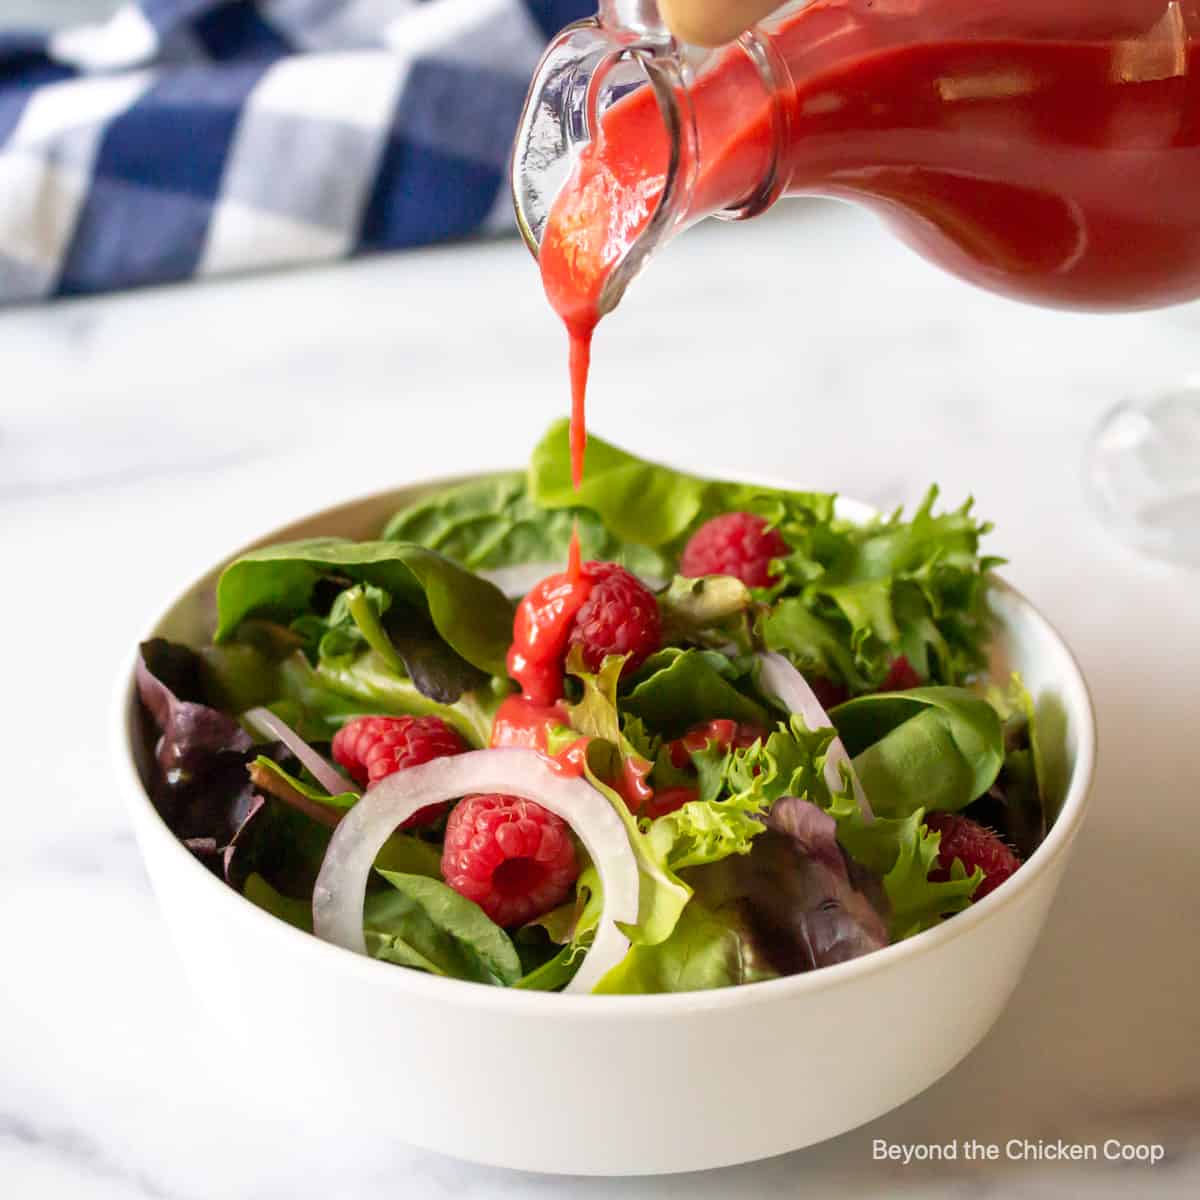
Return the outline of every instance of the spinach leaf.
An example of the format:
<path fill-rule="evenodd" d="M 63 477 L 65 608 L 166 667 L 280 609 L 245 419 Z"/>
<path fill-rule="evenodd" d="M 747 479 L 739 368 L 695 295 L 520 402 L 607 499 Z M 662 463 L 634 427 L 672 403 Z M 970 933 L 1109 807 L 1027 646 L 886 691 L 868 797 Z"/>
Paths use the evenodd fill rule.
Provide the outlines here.
<path fill-rule="evenodd" d="M 1014 674 L 1007 689 L 991 688 L 988 695 L 1002 722 L 1005 753 L 1003 767 L 989 792 L 974 803 L 966 815 L 995 830 L 1018 851 L 1022 859 L 1028 858 L 1045 838 L 1047 826 L 1047 773 L 1041 725 L 1033 700 L 1019 676 Z"/>
<path fill-rule="evenodd" d="M 556 954 L 530 971 L 511 986 L 523 990 L 548 991 L 560 991 L 575 975 L 583 961 L 583 955 L 576 946 L 563 946 Z"/>
<path fill-rule="evenodd" d="M 846 622 L 816 614 L 800 596 L 780 598 L 759 620 L 759 633 L 766 650 L 784 653 L 803 675 L 813 675 L 842 684 L 855 692 L 865 690 L 870 684 L 860 673 L 850 646 L 851 630 Z"/>
<path fill-rule="evenodd" d="M 577 525 L 584 558 L 618 562 L 636 574 L 661 579 L 670 573 L 667 559 L 646 547 L 623 543 L 606 529 L 598 514 L 575 506 L 556 508 L 543 507 L 530 497 L 526 472 L 510 472 L 458 485 L 430 495 L 393 515 L 383 533 L 385 539 L 416 543 L 437 551 L 473 570 L 497 568 L 530 563 L 557 563 L 565 559 L 573 529 Z"/>
<path fill-rule="evenodd" d="M 403 671 L 403 666 L 382 629 L 381 619 L 392 605 L 392 598 L 387 592 L 372 585 L 357 584 L 338 593 L 334 599 L 327 616 L 306 613 L 292 622 L 291 629 L 305 640 L 305 647 L 310 659 L 326 661 L 351 661 L 360 652 L 370 646 L 389 658 L 398 671 Z"/>
<path fill-rule="evenodd" d="M 216 641 L 227 640 L 245 618 L 258 613 L 290 619 L 308 611 L 318 581 L 331 577 L 373 585 L 423 612 L 427 612 L 439 635 L 465 660 L 490 675 L 505 675 L 505 657 L 512 634 L 512 606 L 499 589 L 439 554 L 414 544 L 391 542 L 356 542 L 333 538 L 321 538 L 267 547 L 247 554 L 225 569 L 217 586 L 218 621 Z"/>
<path fill-rule="evenodd" d="M 273 776 L 284 786 L 298 793 L 303 798 L 335 810 L 345 810 L 353 806 L 360 798 L 359 793 L 350 790 L 333 796 L 323 788 L 308 783 L 269 758 L 259 755 L 251 766 L 256 770 L 268 773 Z M 271 790 L 269 781 L 264 779 L 260 786 L 265 790 Z"/>
<path fill-rule="evenodd" d="M 666 737 L 678 736 L 697 723 L 713 719 L 725 718 L 766 727 L 769 717 L 763 706 L 737 689 L 728 677 L 737 675 L 735 665 L 730 659 L 716 651 L 669 647 L 649 657 L 642 666 L 631 690 L 622 700 L 623 709 L 644 721 Z"/>
<path fill-rule="evenodd" d="M 289 690 L 285 690 L 285 697 L 302 695 L 310 711 L 319 713 L 336 728 L 350 715 L 365 712 L 439 716 L 458 731 L 474 747 L 488 746 L 495 711 L 512 688 L 506 678 L 496 677 L 476 690 L 463 693 L 453 704 L 440 703 L 422 692 L 413 680 L 396 674 L 375 651 L 367 651 L 348 665 L 321 663 L 313 670 L 305 661 L 288 664 Z"/>
<path fill-rule="evenodd" d="M 505 986 L 515 984 L 522 976 L 520 959 L 510 937 L 477 906 L 437 879 L 385 870 L 378 871 L 392 886 L 392 890 L 369 896 L 364 912 L 364 932 L 369 953 L 374 957 L 454 978 Z"/>
<path fill-rule="evenodd" d="M 706 990 L 775 978 L 778 974 L 760 955 L 736 906 L 711 911 L 694 896 L 688 903 L 669 937 L 657 945 L 632 945 L 625 957 L 604 976 L 594 989 L 596 993 L 641 994 Z"/>
<path fill-rule="evenodd" d="M 579 490 L 572 486 L 567 420 L 553 424 L 532 454 L 529 473 L 531 498 L 539 505 L 555 510 L 582 506 L 598 514 L 605 528 L 623 542 L 665 549 L 674 559 L 686 534 L 704 519 L 732 510 L 752 511 L 777 522 L 787 510 L 796 524 L 822 525 L 833 518 L 833 497 L 827 494 L 786 491 L 749 484 L 705 479 L 640 459 L 591 434 L 589 438 L 586 476 Z"/>
<path fill-rule="evenodd" d="M 490 685 L 491 678 L 458 655 L 424 622 L 406 622 L 402 625 L 389 623 L 387 634 L 389 642 L 401 659 L 404 671 L 420 693 L 441 704 L 455 704 L 466 694 Z"/>
<path fill-rule="evenodd" d="M 312 900 L 301 900 L 283 895 L 274 888 L 260 874 L 252 873 L 247 878 L 243 886 L 243 895 L 253 904 L 281 920 L 309 934 L 313 933 Z"/>
<path fill-rule="evenodd" d="M 310 658 L 336 669 L 353 665 L 355 659 L 369 648 L 395 676 L 410 679 L 419 692 L 440 703 L 455 703 L 463 693 L 484 685 L 490 677 L 457 654 L 439 635 L 426 615 L 405 606 L 394 605 L 388 592 L 370 585 L 357 584 L 338 593 L 326 618 L 308 613 L 293 622 L 293 628 L 306 635 Z"/>
<path fill-rule="evenodd" d="M 960 810 L 991 788 L 1004 760 L 1002 728 L 995 710 L 986 701 L 960 688 L 933 687 L 859 697 L 835 708 L 830 714 L 875 812 L 884 817 L 906 817 L 919 809 Z"/>

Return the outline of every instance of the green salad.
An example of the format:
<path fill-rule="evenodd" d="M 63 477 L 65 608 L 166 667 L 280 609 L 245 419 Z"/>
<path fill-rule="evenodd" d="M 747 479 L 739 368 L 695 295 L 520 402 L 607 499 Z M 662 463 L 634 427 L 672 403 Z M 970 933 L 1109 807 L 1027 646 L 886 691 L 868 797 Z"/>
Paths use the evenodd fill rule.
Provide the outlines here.
<path fill-rule="evenodd" d="M 491 986 L 608 993 L 689 991 L 752 983 L 842 963 L 933 928 L 1002 885 L 1045 837 L 1044 770 L 1031 700 L 1018 679 L 989 679 L 988 557 L 970 503 L 940 511 L 935 488 L 915 511 L 858 522 L 841 519 L 834 496 L 701 478 L 644 460 L 592 437 L 584 485 L 572 488 L 566 422 L 549 429 L 524 471 L 490 476 L 427 495 L 395 514 L 373 542 L 326 538 L 269 546 L 236 559 L 219 578 L 211 643 L 187 646 L 157 638 L 142 644 L 137 666 L 143 777 L 162 819 L 201 862 L 258 908 L 315 936 L 398 967 Z"/>

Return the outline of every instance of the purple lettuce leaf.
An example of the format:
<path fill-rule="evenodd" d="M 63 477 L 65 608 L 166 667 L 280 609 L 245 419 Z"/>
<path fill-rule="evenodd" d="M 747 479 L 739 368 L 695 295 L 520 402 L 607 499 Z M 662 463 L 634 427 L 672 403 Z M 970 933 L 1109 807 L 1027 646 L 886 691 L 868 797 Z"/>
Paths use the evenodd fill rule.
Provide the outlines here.
<path fill-rule="evenodd" d="M 861 868 L 854 871 L 836 838 L 835 819 L 810 802 L 794 797 L 785 797 L 773 805 L 765 821 L 769 832 L 783 840 L 779 853 L 790 854 L 795 869 L 780 880 L 771 904 L 771 919 L 793 933 L 796 949 L 803 957 L 802 971 L 854 959 L 888 944 L 887 923 L 881 914 L 882 892 Z"/>
<path fill-rule="evenodd" d="M 835 820 L 809 801 L 786 796 L 775 803 L 764 820 L 768 830 L 754 841 L 752 852 L 686 874 L 704 903 L 714 907 L 737 905 L 754 952 L 780 974 L 794 974 L 853 959 L 887 945 L 886 902 L 878 880 L 849 862 L 837 840 Z"/>
<path fill-rule="evenodd" d="M 227 753 L 244 755 L 254 742 L 236 720 L 201 700 L 206 693 L 203 659 L 189 648 L 158 638 L 141 644 L 135 675 L 138 693 L 159 731 L 154 756 L 171 785 L 183 782 L 216 766 L 217 756 Z"/>
<path fill-rule="evenodd" d="M 188 647 L 156 639 L 143 645 L 136 670 L 136 684 L 141 703 L 136 751 L 141 776 L 154 805 L 175 836 L 208 868 L 238 889 L 250 873 L 257 872 L 276 885 L 309 890 L 328 840 L 329 830 L 274 798 L 262 795 L 249 777 L 249 768 L 256 758 L 264 755 L 294 773 L 301 768 L 289 751 L 279 743 L 258 746 L 233 718 L 203 701 L 208 694 L 205 661 Z"/>

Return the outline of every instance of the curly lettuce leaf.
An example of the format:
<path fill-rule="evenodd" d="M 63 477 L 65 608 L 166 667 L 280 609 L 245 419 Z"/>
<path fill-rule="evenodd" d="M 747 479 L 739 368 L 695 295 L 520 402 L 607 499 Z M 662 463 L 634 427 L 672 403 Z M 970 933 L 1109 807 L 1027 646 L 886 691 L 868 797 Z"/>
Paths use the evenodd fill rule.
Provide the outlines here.
<path fill-rule="evenodd" d="M 608 531 L 597 513 L 574 506 L 551 508 L 540 505 L 530 496 L 527 472 L 510 472 L 446 488 L 424 498 L 393 515 L 383 533 L 384 540 L 411 542 L 431 548 L 473 570 L 493 569 L 525 564 L 561 562 L 566 558 L 573 530 L 577 527 L 584 558 L 619 562 L 637 575 L 663 579 L 671 571 L 666 557 L 647 547 L 624 542 Z"/>
<path fill-rule="evenodd" d="M 382 627 L 382 619 L 392 605 L 392 596 L 383 589 L 370 584 L 356 584 L 339 592 L 335 597 L 327 615 L 322 617 L 314 613 L 305 614 L 292 622 L 292 630 L 304 638 L 310 658 L 328 661 L 351 660 L 360 652 L 370 646 L 389 658 L 398 671 L 404 668 Z"/>
<path fill-rule="evenodd" d="M 906 521 L 901 511 L 861 526 L 841 525 L 831 557 L 822 560 L 823 570 L 813 578 L 809 557 L 794 566 L 784 559 L 790 578 L 800 585 L 803 598 L 813 610 L 830 606 L 850 627 L 849 643 L 859 669 L 878 685 L 894 659 L 903 655 L 923 678 L 957 684 L 985 666 L 990 623 L 985 597 L 987 572 L 1003 560 L 979 555 L 979 541 L 992 528 L 971 516 L 972 501 L 944 514 L 933 514 L 939 489 L 932 486 L 916 512 Z"/>
<path fill-rule="evenodd" d="M 837 798 L 829 811 L 838 824 L 838 839 L 855 862 L 880 876 L 889 906 L 889 928 L 892 941 L 899 941 L 940 924 L 944 919 L 968 907 L 984 876 L 978 868 L 968 877 L 960 861 L 954 861 L 949 881 L 933 882 L 927 877 L 937 862 L 941 833 L 925 828 L 923 808 L 899 818 L 878 817 L 866 823 L 853 799 Z"/>
<path fill-rule="evenodd" d="M 674 812 L 654 819 L 646 828 L 646 835 L 653 853 L 674 873 L 719 861 L 730 856 L 751 853 L 753 840 L 764 831 L 758 798 L 749 793 L 742 793 L 723 800 L 700 800 L 689 802 Z"/>
<path fill-rule="evenodd" d="M 321 580 L 330 578 L 372 585 L 428 616 L 440 637 L 461 657 L 486 674 L 503 676 L 512 626 L 512 605 L 499 589 L 440 554 L 415 544 L 392 542 L 357 542 L 335 538 L 319 538 L 267 547 L 246 554 L 225 569 L 217 585 L 218 623 L 215 638 L 218 643 L 229 638 L 245 618 L 261 614 L 289 620 L 310 611 L 314 589 Z"/>
<path fill-rule="evenodd" d="M 565 671 L 580 683 L 583 694 L 578 702 L 565 706 L 572 730 L 579 735 L 604 739 L 622 748 L 623 753 L 633 756 L 636 752 L 623 734 L 617 700 L 617 691 L 622 671 L 628 655 L 606 655 L 598 672 L 589 672 L 585 666 L 581 646 L 573 646 L 568 656 Z"/>
<path fill-rule="evenodd" d="M 919 808 L 958 811 L 985 793 L 993 785 L 1004 760 L 1003 732 L 996 711 L 988 702 L 960 688 L 932 687 L 863 696 L 836 707 L 830 714 L 875 812 L 888 817 L 904 817 Z"/>
<path fill-rule="evenodd" d="M 780 722 L 767 738 L 747 748 L 733 751 L 729 756 L 726 772 L 727 787 L 747 806 L 752 805 L 765 813 L 786 796 L 807 799 L 824 809 L 829 809 L 832 799 L 824 770 L 825 761 L 836 733 L 831 727 L 810 731 L 799 717 L 793 715 L 785 722 Z"/>
<path fill-rule="evenodd" d="M 936 861 L 941 834 L 925 829 L 923 807 L 900 817 L 877 816 L 866 821 L 849 786 L 832 792 L 825 777 L 825 758 L 836 731 L 829 729 L 809 731 L 798 717 L 792 717 L 763 743 L 732 753 L 727 774 L 731 784 L 756 797 L 766 809 L 790 797 L 809 802 L 830 815 L 836 824 L 838 842 L 861 869 L 879 878 L 888 901 L 890 940 L 897 941 L 931 927 L 968 904 L 983 875 L 964 877 L 959 869 L 946 883 L 930 882 L 926 875 Z M 868 787 L 867 794 L 874 806 L 875 798 Z"/>

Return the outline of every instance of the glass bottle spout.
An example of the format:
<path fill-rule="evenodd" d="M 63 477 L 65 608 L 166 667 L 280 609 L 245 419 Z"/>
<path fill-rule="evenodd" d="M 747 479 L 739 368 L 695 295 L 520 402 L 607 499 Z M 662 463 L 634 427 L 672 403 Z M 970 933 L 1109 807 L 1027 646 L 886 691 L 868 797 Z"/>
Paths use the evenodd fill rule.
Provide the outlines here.
<path fill-rule="evenodd" d="M 649 220 L 613 255 L 599 300 L 599 314 L 610 310 L 657 246 L 686 213 L 695 162 L 696 135 L 687 82 L 686 58 L 662 21 L 655 0 L 601 0 L 598 17 L 580 21 L 563 30 L 548 47 L 534 75 L 516 137 L 512 162 L 512 191 L 518 227 L 533 256 L 539 259 L 551 209 L 583 152 L 602 138 L 601 121 L 607 109 L 634 91 L 649 88 L 656 103 L 666 161 Z"/>

